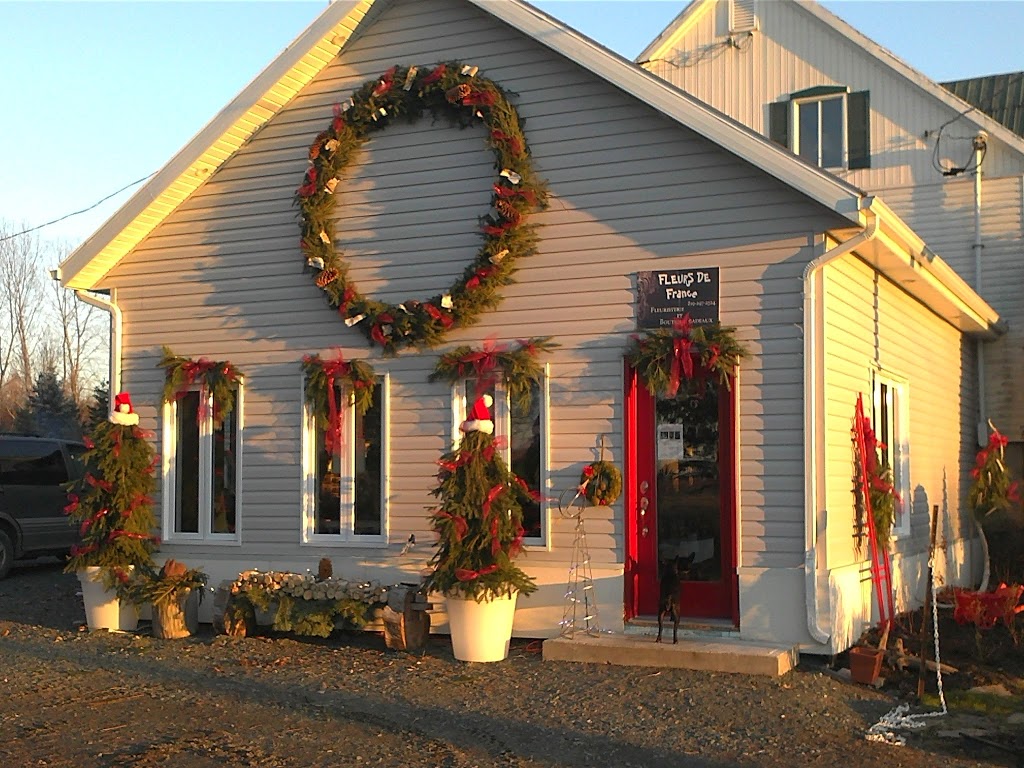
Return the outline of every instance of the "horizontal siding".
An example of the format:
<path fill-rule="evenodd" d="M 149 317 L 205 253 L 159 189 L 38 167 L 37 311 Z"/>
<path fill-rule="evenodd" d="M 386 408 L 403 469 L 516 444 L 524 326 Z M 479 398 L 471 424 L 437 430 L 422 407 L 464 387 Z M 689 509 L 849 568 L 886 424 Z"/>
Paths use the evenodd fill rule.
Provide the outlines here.
<path fill-rule="evenodd" d="M 985 345 L 986 402 L 989 418 L 1012 439 L 1024 438 L 1024 389 L 1019 385 L 1024 378 L 1024 295 L 1024 282 L 1024 177 L 990 178 L 982 176 L 982 279 L 980 293 L 1000 315 L 1006 327 L 1005 335 Z M 953 266 L 970 285 L 976 285 L 976 271 L 974 253 L 974 183 L 972 179 L 960 179 L 939 185 L 907 189 L 886 189 L 882 193 L 887 201 L 925 240 L 932 249 Z"/>
<path fill-rule="evenodd" d="M 851 255 L 827 266 L 824 271 L 825 333 L 826 356 L 825 365 L 825 497 L 830 535 L 827 540 L 829 569 L 839 568 L 867 557 L 866 551 L 857 552 L 852 534 L 856 517 L 852 478 L 853 460 L 852 428 L 857 394 L 863 394 L 866 415 L 872 412 L 872 376 L 875 371 L 905 383 L 909 409 L 911 532 L 895 545 L 903 555 L 927 551 L 930 507 L 939 504 L 943 523 L 940 534 L 952 539 L 963 531 L 967 519 L 963 509 L 967 472 L 972 464 L 975 397 L 971 344 L 961 341 L 960 333 L 889 281 L 879 277 L 865 264 Z"/>
<path fill-rule="evenodd" d="M 341 349 L 347 358 L 365 358 L 391 377 L 390 548 L 346 548 L 352 563 L 390 565 L 410 532 L 431 542 L 425 515 L 438 457 L 449 445 L 449 389 L 426 381 L 437 356 L 430 352 L 383 359 L 329 309 L 302 264 L 293 196 L 305 170 L 307 146 L 331 118 L 331 105 L 395 62 L 425 64 L 458 58 L 480 66 L 482 72 L 515 94 L 538 172 L 551 184 L 551 205 L 532 219 L 541 227 L 539 253 L 522 264 L 501 305 L 473 328 L 451 334 L 452 345 L 553 334 L 561 346 L 550 355 L 550 494 L 573 488 L 603 435 L 609 458 L 622 466 L 623 355 L 635 328 L 635 273 L 641 269 L 720 267 L 722 318 L 751 351 L 739 378 L 741 549 L 743 566 L 794 566 L 802 563 L 801 358 L 800 276 L 816 235 L 839 222 L 835 217 L 766 175 L 476 10 L 447 0 L 397 2 L 108 276 L 125 313 L 124 378 L 148 427 L 155 429 L 162 379 L 156 366 L 163 343 L 185 356 L 229 359 L 246 374 L 242 551 L 255 562 L 318 558 L 316 547 L 299 547 L 300 360 L 305 353 Z M 478 130 L 457 131 L 425 119 L 414 125 L 395 124 L 373 138 L 338 188 L 337 237 L 362 291 L 391 301 L 432 295 L 451 284 L 480 247 L 477 220 L 487 209 L 494 162 Z M 588 539 L 594 563 L 623 563 L 625 513 L 620 504 L 587 513 Z M 527 564 L 564 564 L 572 554 L 572 523 L 553 515 L 551 551 L 531 550 Z M 423 564 L 431 550 L 422 546 L 400 562 Z"/>
<path fill-rule="evenodd" d="M 961 167 L 971 155 L 971 137 L 979 130 L 968 114 L 955 121 L 958 110 L 948 107 L 877 60 L 858 45 L 799 7 L 797 2 L 758 2 L 759 31 L 735 47 L 730 43 L 723 0 L 716 9 L 706 13 L 665 53 L 645 67 L 756 131 L 767 136 L 768 104 L 788 99 L 792 93 L 820 85 L 843 85 L 854 91 L 870 91 L 872 168 L 838 173 L 856 186 L 872 191 L 880 188 L 941 182 L 941 174 L 933 167 L 934 136 L 941 126 L 946 126 L 937 159 L 946 167 Z M 993 176 L 1018 175 L 1024 171 L 1024 157 L 990 136 L 985 170 Z"/>

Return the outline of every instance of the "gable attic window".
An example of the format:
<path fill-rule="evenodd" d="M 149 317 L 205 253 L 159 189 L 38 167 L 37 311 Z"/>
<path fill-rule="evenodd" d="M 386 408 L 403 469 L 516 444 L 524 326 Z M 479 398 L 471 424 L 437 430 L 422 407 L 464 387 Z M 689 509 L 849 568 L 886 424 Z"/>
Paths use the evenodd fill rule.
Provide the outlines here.
<path fill-rule="evenodd" d="M 791 94 L 789 99 L 769 105 L 769 138 L 814 164 L 827 169 L 857 169 L 870 167 L 870 104 L 868 91 L 850 93 L 847 86 L 818 86 Z"/>

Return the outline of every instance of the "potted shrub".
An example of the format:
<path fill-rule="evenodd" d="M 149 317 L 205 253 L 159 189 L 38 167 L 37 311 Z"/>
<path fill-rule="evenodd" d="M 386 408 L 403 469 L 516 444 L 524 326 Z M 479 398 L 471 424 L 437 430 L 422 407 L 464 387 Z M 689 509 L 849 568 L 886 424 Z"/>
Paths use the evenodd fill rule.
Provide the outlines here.
<path fill-rule="evenodd" d="M 128 392 L 116 395 L 114 409 L 108 421 L 99 422 L 85 439 L 87 450 L 83 455 L 84 469 L 81 478 L 69 484 L 68 504 L 64 509 L 71 520 L 79 525 L 80 543 L 73 547 L 64 571 L 77 573 L 82 585 L 88 628 L 134 630 L 137 622 L 137 610 L 124 593 L 133 568 L 152 568 L 152 553 L 159 542 L 152 532 L 155 526 L 151 495 L 155 488 L 153 449 L 138 425 L 138 415 L 134 413 Z"/>
<path fill-rule="evenodd" d="M 183 564 L 170 557 L 159 570 L 150 567 L 140 568 L 132 576 L 123 591 L 135 605 L 152 604 L 152 633 L 154 637 L 165 639 L 177 639 L 190 636 L 196 631 L 198 623 L 197 605 L 202 599 L 208 579 L 207 575 L 199 569 L 189 569 Z"/>
<path fill-rule="evenodd" d="M 427 582 L 428 588 L 445 595 L 455 658 L 465 661 L 498 662 L 507 656 L 517 596 L 531 594 L 536 588 L 535 581 L 513 563 L 521 551 L 524 534 L 522 500 L 539 497 L 507 467 L 495 445 L 490 408 L 494 401 L 488 394 L 476 398 L 469 417 L 461 426 L 463 436 L 459 445 L 440 459 L 439 485 L 431 492 L 441 503 L 431 514 L 431 523 L 438 537 L 437 550 L 431 560 L 434 569 Z"/>

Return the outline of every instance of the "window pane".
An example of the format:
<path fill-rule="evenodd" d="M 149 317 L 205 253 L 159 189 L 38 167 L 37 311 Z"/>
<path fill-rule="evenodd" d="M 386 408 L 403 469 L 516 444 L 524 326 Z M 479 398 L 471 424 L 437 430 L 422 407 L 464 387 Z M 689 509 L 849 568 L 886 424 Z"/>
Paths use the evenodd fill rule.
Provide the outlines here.
<path fill-rule="evenodd" d="M 198 420 L 200 393 L 196 391 L 189 391 L 177 402 L 175 424 L 177 440 L 175 455 L 175 532 L 198 533 L 199 508 L 199 425 Z"/>
<path fill-rule="evenodd" d="M 213 488 L 212 525 L 211 533 L 235 533 L 236 517 L 237 474 L 236 469 L 237 445 L 237 408 L 233 407 L 213 434 Z M 214 409 L 214 423 L 220 414 L 215 402 Z M 233 406 L 237 405 L 237 393 L 232 393 Z"/>
<path fill-rule="evenodd" d="M 823 167 L 842 167 L 844 162 L 843 153 L 843 98 L 833 98 L 821 102 L 821 163 Z"/>
<path fill-rule="evenodd" d="M 799 103 L 798 112 L 799 133 L 798 137 L 799 155 L 815 165 L 819 164 L 819 143 L 818 139 L 819 117 L 819 102 Z"/>
<path fill-rule="evenodd" d="M 529 409 L 524 409 L 514 401 L 510 403 L 510 427 L 511 433 L 509 439 L 512 471 L 527 483 L 531 490 L 540 490 L 541 478 L 541 420 L 542 394 L 540 385 L 534 382 L 531 386 L 531 401 Z M 539 538 L 542 534 L 541 523 L 541 508 L 538 502 L 531 501 L 523 504 L 523 524 L 527 537 Z"/>
<path fill-rule="evenodd" d="M 341 453 L 345 449 L 345 445 L 339 445 L 335 453 L 331 454 L 326 447 L 326 430 L 318 425 L 314 432 L 314 438 L 316 442 L 316 502 L 314 512 L 314 523 L 313 532 L 317 534 L 340 534 L 340 527 L 342 486 L 344 481 L 346 492 L 351 486 L 347 480 L 343 481 L 344 466 Z M 344 403 L 341 385 L 336 385 L 335 396 L 339 404 Z"/>
<path fill-rule="evenodd" d="M 372 405 L 363 416 L 355 414 L 354 475 L 355 496 L 354 501 L 354 534 L 359 535 L 380 535 L 382 531 L 382 505 L 381 492 L 383 464 L 382 460 L 383 436 L 382 386 L 378 383 L 374 388 Z"/>

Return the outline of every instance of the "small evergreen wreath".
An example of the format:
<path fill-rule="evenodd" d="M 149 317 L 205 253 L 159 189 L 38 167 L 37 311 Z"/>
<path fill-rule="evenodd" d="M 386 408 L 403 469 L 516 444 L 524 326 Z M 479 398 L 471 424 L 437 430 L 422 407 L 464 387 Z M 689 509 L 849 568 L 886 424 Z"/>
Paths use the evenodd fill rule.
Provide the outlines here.
<path fill-rule="evenodd" d="M 309 151 L 310 164 L 295 197 L 300 211 L 301 246 L 308 265 L 317 270 L 315 281 L 349 327 L 355 327 L 388 355 L 406 347 L 430 347 L 439 344 L 451 328 L 474 324 L 482 311 L 495 307 L 501 299 L 497 289 L 512 282 L 516 260 L 536 252 L 535 228 L 525 223 L 528 213 L 546 203 L 546 184 L 535 175 L 518 113 L 501 87 L 489 79 L 476 76 L 477 68 L 449 61 L 432 68 L 393 66 L 378 78 L 364 83 L 352 96 L 345 107 L 335 106 L 332 123 L 314 139 Z M 426 301 L 410 300 L 395 305 L 363 297 L 348 275 L 348 265 L 334 245 L 335 188 L 344 172 L 368 137 L 400 116 L 414 122 L 427 111 L 465 127 L 482 122 L 499 171 L 492 188 L 492 212 L 481 221 L 484 243 L 474 260 L 449 290 Z"/>
<path fill-rule="evenodd" d="M 580 480 L 580 489 L 584 496 L 592 505 L 603 506 L 608 506 L 614 503 L 620 495 L 622 490 L 622 475 L 618 468 L 612 463 L 603 460 L 590 463 L 584 467 Z"/>
<path fill-rule="evenodd" d="M 373 404 L 373 394 L 376 383 L 376 373 L 369 363 L 359 360 L 345 361 L 340 352 L 335 359 L 324 359 L 317 354 L 303 356 L 302 367 L 305 376 L 304 397 L 317 427 L 324 430 L 326 448 L 332 455 L 340 444 L 344 409 L 347 398 L 351 397 L 356 413 L 361 416 L 365 414 Z M 335 389 L 338 384 L 342 385 L 344 402 L 338 402 Z"/>

